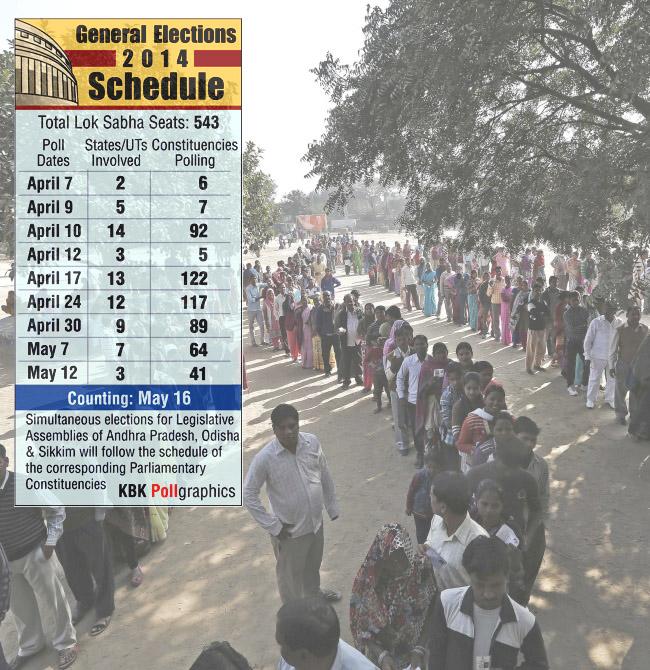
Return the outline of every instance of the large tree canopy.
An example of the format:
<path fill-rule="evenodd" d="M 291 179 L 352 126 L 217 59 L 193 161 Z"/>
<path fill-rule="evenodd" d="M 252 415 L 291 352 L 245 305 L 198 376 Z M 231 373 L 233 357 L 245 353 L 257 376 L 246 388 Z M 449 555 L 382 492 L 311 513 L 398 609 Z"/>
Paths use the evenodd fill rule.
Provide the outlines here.
<path fill-rule="evenodd" d="M 330 205 L 339 205 L 349 197 L 355 183 L 379 178 L 383 184 L 395 184 L 405 191 L 408 200 L 400 224 L 423 239 L 433 239 L 454 228 L 464 244 L 479 248 L 503 241 L 514 250 L 535 240 L 561 247 L 572 244 L 604 254 L 647 241 L 649 229 L 650 11 L 646 0 L 393 0 L 386 9 L 370 8 L 364 30 L 365 43 L 357 63 L 345 67 L 329 53 L 315 73 L 333 101 L 324 136 L 310 147 L 307 156 L 321 188 L 331 192 Z"/>

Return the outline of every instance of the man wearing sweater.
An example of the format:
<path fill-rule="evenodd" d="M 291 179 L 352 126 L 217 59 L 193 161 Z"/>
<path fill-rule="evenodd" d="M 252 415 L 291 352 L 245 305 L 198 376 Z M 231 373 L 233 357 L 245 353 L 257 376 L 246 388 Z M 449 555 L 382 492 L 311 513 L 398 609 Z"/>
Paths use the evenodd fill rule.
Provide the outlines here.
<path fill-rule="evenodd" d="M 52 628 L 52 643 L 58 654 L 58 670 L 64 670 L 75 662 L 78 652 L 75 629 L 72 623 L 70 610 L 62 584 L 57 573 L 54 549 L 62 533 L 65 511 L 63 507 L 14 507 L 15 474 L 9 471 L 5 447 L 0 444 L 0 540 L 9 561 L 12 583 L 10 608 L 14 616 L 19 639 L 18 656 L 8 665 L 13 670 L 22 667 L 30 657 L 40 652 L 45 646 L 46 642 L 42 624 L 43 619 L 50 620 Z M 49 610 L 41 615 L 37 602 L 37 598 L 43 608 Z"/>
<path fill-rule="evenodd" d="M 578 355 L 585 362 L 584 356 L 584 341 L 589 324 L 589 311 L 580 304 L 580 295 L 576 292 L 570 292 L 569 305 L 563 316 L 566 343 L 565 347 L 567 364 L 566 371 L 566 378 L 569 396 L 577 396 L 578 392 L 574 385 L 576 361 Z M 587 386 L 589 371 L 587 363 L 583 366 L 582 386 Z"/>

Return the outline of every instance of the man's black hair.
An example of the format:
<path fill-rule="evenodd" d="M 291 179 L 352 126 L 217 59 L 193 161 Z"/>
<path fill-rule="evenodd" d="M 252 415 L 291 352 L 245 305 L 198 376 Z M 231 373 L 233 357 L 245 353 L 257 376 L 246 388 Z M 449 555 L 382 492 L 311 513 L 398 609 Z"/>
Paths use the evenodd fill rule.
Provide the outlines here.
<path fill-rule="evenodd" d="M 474 363 L 474 365 L 473 370 L 478 373 L 482 372 L 480 371 L 491 369 L 489 370 L 494 370 L 494 366 L 488 361 L 478 361 Z"/>
<path fill-rule="evenodd" d="M 422 340 L 428 344 L 428 338 L 423 334 L 417 334 L 413 339 L 414 343 L 417 340 L 423 341 Z"/>
<path fill-rule="evenodd" d="M 374 307 L 375 312 L 379 311 L 384 312 L 386 312 L 386 309 L 384 305 L 378 305 Z"/>
<path fill-rule="evenodd" d="M 462 473 L 448 471 L 441 473 L 434 478 L 431 489 L 432 493 L 440 503 L 444 503 L 455 514 L 462 515 L 467 513 L 471 499 L 471 494 L 466 477 Z"/>
<path fill-rule="evenodd" d="M 286 603 L 279 610 L 277 616 L 277 635 L 282 644 L 294 651 L 302 649 L 317 657 L 322 658 L 335 653 L 339 643 L 340 633 L 340 624 L 336 613 L 332 606 L 322 597 L 313 597 L 294 600 Z"/>
<path fill-rule="evenodd" d="M 466 341 L 463 341 L 459 342 L 456 348 L 456 353 L 457 353 L 461 350 L 466 349 L 470 351 L 473 355 L 473 349 L 470 343 Z"/>
<path fill-rule="evenodd" d="M 299 420 L 299 415 L 297 410 L 294 406 L 287 404 L 280 404 L 275 407 L 271 413 L 271 421 L 273 426 L 278 426 L 283 421 L 288 418 Z"/>
<path fill-rule="evenodd" d="M 447 375 L 454 374 L 462 375 L 463 371 L 463 369 L 459 363 L 455 361 L 452 361 L 448 364 L 447 369 Z"/>
<path fill-rule="evenodd" d="M 467 384 L 472 381 L 477 382 L 475 383 L 480 384 L 480 377 L 478 373 L 476 372 L 466 372 L 463 378 L 463 387 Z"/>
<path fill-rule="evenodd" d="M 516 434 L 523 433 L 538 436 L 540 432 L 538 425 L 531 419 L 525 416 L 520 416 L 515 420 L 514 425 L 514 430 Z"/>
<path fill-rule="evenodd" d="M 6 453 L 6 449 L 4 445 L 2 444 L 0 444 L 0 458 L 6 458 L 7 454 Z"/>
<path fill-rule="evenodd" d="M 509 421 L 514 426 L 514 420 L 512 414 L 505 410 L 501 410 L 496 413 L 493 417 L 492 421 L 490 422 L 494 427 L 498 421 L 503 420 Z"/>
<path fill-rule="evenodd" d="M 530 454 L 524 443 L 515 436 L 511 436 L 499 441 L 495 446 L 495 458 L 508 467 L 524 467 L 525 454 Z"/>
<path fill-rule="evenodd" d="M 497 574 L 508 575 L 510 570 L 509 555 L 507 546 L 501 539 L 494 537 L 479 536 L 473 539 L 467 546 L 464 552 L 462 560 L 462 564 L 467 573 L 471 575 L 476 575 L 481 578 L 485 578 Z"/>
<path fill-rule="evenodd" d="M 399 336 L 410 333 L 412 334 L 413 332 L 413 327 L 409 323 L 405 321 L 400 326 L 395 332 L 395 336 Z"/>
<path fill-rule="evenodd" d="M 504 493 L 503 489 L 500 484 L 496 481 L 492 479 L 485 479 L 480 482 L 478 487 L 476 491 L 475 498 L 477 502 L 485 493 L 490 492 L 494 492 L 498 497 L 503 504 L 504 498 Z"/>
<path fill-rule="evenodd" d="M 389 316 L 395 320 L 401 319 L 401 310 L 395 305 L 390 305 L 386 311 L 386 315 Z"/>
<path fill-rule="evenodd" d="M 501 395 L 505 398 L 506 397 L 506 393 L 504 388 L 498 384 L 489 383 L 484 392 L 484 397 L 486 397 L 490 394 L 495 392 Z"/>

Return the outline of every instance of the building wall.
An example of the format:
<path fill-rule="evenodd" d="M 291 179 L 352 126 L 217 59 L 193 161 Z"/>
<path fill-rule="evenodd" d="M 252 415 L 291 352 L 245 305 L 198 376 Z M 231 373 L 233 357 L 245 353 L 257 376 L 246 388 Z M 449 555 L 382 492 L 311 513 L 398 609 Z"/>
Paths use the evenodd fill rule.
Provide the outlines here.
<path fill-rule="evenodd" d="M 17 105 L 61 104 L 61 105 L 78 104 L 77 84 L 70 61 L 64 51 L 45 33 L 27 23 L 15 20 L 15 38 L 16 76 L 15 85 Z"/>

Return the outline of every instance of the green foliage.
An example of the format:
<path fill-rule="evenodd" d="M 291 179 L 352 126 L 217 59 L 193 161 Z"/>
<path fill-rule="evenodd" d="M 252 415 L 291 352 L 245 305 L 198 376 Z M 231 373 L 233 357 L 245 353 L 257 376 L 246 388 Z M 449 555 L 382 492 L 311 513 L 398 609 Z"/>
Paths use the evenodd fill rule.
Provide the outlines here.
<path fill-rule="evenodd" d="M 393 0 L 386 9 L 372 8 L 367 15 L 364 47 L 357 63 L 345 67 L 329 53 L 314 73 L 333 101 L 323 138 L 310 146 L 306 157 L 319 179 L 318 188 L 330 191 L 329 206 L 344 204 L 351 196 L 357 182 L 395 185 L 407 193 L 406 207 L 399 223 L 423 240 L 434 239 L 453 229 L 463 245 L 481 249 L 502 241 L 514 251 L 532 242 L 546 242 L 559 249 L 571 245 L 606 256 L 642 243 L 650 228 L 650 133 L 650 15 L 646 0 L 438 0 Z"/>
<path fill-rule="evenodd" d="M 261 164 L 263 150 L 256 146 L 252 141 L 247 141 L 243 157 L 243 242 L 245 246 L 261 248 L 268 243 L 273 235 L 273 224 L 279 220 L 280 210 L 274 201 L 276 185 L 269 175 L 262 171 Z"/>
<path fill-rule="evenodd" d="M 280 209 L 285 219 L 292 221 L 294 221 L 296 215 L 319 213 L 311 211 L 311 198 L 301 190 L 293 190 L 285 195 L 280 203 Z"/>
<path fill-rule="evenodd" d="M 0 247 L 2 251 L 13 256 L 14 250 L 15 228 L 15 212 L 14 193 L 15 171 L 14 136 L 15 103 L 14 92 L 14 56 L 12 51 L 6 50 L 0 52 Z"/>

